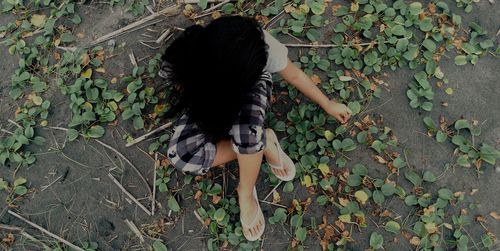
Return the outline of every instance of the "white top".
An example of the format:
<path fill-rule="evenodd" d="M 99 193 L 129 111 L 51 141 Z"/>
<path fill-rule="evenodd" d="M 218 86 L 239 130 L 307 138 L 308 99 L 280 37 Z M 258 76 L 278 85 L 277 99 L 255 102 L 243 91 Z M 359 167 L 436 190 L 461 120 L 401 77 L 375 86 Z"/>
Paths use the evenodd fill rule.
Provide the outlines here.
<path fill-rule="evenodd" d="M 287 66 L 288 60 L 288 49 L 268 32 L 263 30 L 264 35 L 264 39 L 268 47 L 268 59 L 266 64 L 265 69 L 271 73 L 274 73 L 283 70 Z"/>

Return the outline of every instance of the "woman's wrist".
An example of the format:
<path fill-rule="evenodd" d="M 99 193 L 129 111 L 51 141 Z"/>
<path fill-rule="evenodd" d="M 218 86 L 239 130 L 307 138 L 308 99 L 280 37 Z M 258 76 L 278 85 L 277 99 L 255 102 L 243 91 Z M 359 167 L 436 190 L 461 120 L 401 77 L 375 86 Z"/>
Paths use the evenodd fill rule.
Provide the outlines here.
<path fill-rule="evenodd" d="M 324 109 L 326 109 L 329 105 L 333 103 L 333 104 L 335 103 L 333 99 L 331 101 L 328 97 L 324 96 L 320 101 L 318 104 Z"/>

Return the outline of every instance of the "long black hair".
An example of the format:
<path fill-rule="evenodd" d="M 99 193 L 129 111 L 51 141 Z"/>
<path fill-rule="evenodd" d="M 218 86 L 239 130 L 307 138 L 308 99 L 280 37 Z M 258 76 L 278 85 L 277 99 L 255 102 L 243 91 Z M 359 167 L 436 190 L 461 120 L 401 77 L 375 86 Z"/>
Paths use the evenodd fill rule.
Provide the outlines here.
<path fill-rule="evenodd" d="M 210 141 L 216 142 L 227 137 L 230 129 L 243 105 L 247 101 L 248 93 L 260 78 L 267 61 L 267 47 L 261 27 L 254 19 L 248 17 L 234 16 L 226 16 L 214 20 L 205 27 L 194 25 L 187 28 L 166 50 L 162 58 L 169 66 L 169 81 L 178 85 L 178 101 L 174 103 L 170 110 L 165 116 L 170 117 L 182 111 L 186 112 Z"/>

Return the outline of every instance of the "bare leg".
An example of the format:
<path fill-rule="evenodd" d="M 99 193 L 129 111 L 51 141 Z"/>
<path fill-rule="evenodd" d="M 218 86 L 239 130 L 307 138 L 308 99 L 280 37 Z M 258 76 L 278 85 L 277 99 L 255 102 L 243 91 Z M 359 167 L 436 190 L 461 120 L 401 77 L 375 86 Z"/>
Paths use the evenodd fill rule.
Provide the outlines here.
<path fill-rule="evenodd" d="M 239 165 L 240 183 L 238 189 L 238 193 L 240 209 L 240 216 L 243 222 L 250 223 L 254 220 L 257 214 L 258 207 L 257 206 L 258 201 L 256 201 L 253 195 L 253 192 L 257 178 L 259 173 L 263 155 L 263 151 L 253 154 L 237 154 L 237 157 Z M 263 225 L 263 222 L 258 222 L 254 228 L 248 230 L 244 228 L 244 231 L 249 231 L 249 236 L 255 236 Z"/>
<path fill-rule="evenodd" d="M 237 159 L 239 164 L 240 183 L 238 189 L 238 194 L 241 218 L 244 222 L 249 223 L 255 219 L 257 212 L 257 202 L 253 196 L 253 191 L 260 169 L 263 155 L 265 151 L 263 151 L 253 154 L 237 154 L 235 153 L 229 140 L 225 140 L 217 143 L 217 148 L 216 155 L 213 166 L 217 166 L 228 162 Z M 263 226 L 264 222 L 258 222 L 254 228 L 249 230 L 245 229 L 243 231 L 250 231 L 246 235 L 254 236 Z"/>

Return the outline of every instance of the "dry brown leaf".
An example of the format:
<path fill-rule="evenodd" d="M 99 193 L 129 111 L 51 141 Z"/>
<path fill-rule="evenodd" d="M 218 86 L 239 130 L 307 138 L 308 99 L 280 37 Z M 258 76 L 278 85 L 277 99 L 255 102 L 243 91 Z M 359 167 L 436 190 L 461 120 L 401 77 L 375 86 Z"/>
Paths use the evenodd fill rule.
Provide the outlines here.
<path fill-rule="evenodd" d="M 272 194 L 273 198 L 272 202 L 275 203 L 279 203 L 281 200 L 280 195 L 276 190 L 272 192 L 274 193 Z"/>
<path fill-rule="evenodd" d="M 415 246 L 419 246 L 421 241 L 419 237 L 415 236 L 413 236 L 410 240 L 410 244 L 414 245 Z"/>
<path fill-rule="evenodd" d="M 500 220 L 500 216 L 497 212 L 493 211 L 488 214 L 496 220 Z"/>
<path fill-rule="evenodd" d="M 96 68 L 95 71 L 101 73 L 106 73 L 106 69 L 102 67 L 98 67 L 100 68 Z"/>
<path fill-rule="evenodd" d="M 221 199 L 221 196 L 214 195 L 212 198 L 212 203 L 214 204 L 218 204 Z"/>
<path fill-rule="evenodd" d="M 197 201 L 200 201 L 201 197 L 203 194 L 203 192 L 199 190 L 195 193 L 194 199 Z"/>
<path fill-rule="evenodd" d="M 311 76 L 311 81 L 312 79 L 313 83 L 317 85 L 321 83 L 322 80 L 321 79 L 318 75 L 315 74 Z"/>
<path fill-rule="evenodd" d="M 374 160 L 381 164 L 386 164 L 387 162 L 384 158 L 378 155 L 374 155 L 372 156 Z"/>

